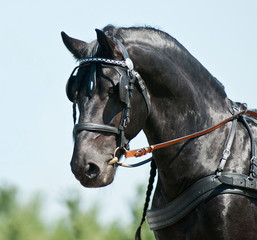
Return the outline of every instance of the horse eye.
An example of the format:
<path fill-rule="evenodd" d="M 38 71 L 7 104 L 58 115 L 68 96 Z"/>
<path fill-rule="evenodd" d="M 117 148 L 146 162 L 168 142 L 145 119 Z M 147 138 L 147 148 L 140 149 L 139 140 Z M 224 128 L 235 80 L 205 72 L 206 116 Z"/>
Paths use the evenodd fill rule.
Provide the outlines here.
<path fill-rule="evenodd" d="M 109 88 L 108 94 L 111 95 L 118 94 L 119 89 L 118 84 L 114 86 Z"/>
<path fill-rule="evenodd" d="M 116 93 L 115 85 L 114 87 L 110 87 L 108 93 L 110 95 L 112 95 Z"/>

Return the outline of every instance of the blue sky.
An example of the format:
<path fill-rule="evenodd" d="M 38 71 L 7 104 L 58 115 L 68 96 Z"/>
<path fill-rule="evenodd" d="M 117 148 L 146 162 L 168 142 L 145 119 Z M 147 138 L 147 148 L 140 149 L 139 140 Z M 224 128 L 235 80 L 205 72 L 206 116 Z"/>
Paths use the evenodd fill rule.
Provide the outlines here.
<path fill-rule="evenodd" d="M 95 28 L 102 28 L 109 23 L 118 26 L 152 26 L 167 32 L 174 37 L 181 43 L 217 78 L 223 83 L 230 98 L 237 101 L 246 102 L 252 108 L 257 107 L 256 101 L 257 75 L 257 2 L 253 0 L 240 1 L 236 0 L 218 0 L 214 1 L 198 0 L 191 1 L 185 0 L 175 1 L 171 0 L 159 1 L 138 1 L 132 0 L 122 3 L 116 0 L 111 1 L 48 1 L 13 1 L 1 2 L 0 15 L 0 77 L 1 84 L 0 105 L 1 112 L 0 125 L 1 132 L 0 145 L 0 185 L 11 184 L 18 186 L 21 198 L 25 201 L 36 191 L 43 195 L 46 201 L 45 212 L 47 216 L 64 214 L 61 201 L 71 190 L 82 195 L 85 209 L 99 200 L 103 215 L 105 220 L 111 217 L 128 216 L 129 200 L 133 199 L 137 183 L 147 183 L 149 167 L 145 166 L 138 169 L 119 169 L 115 181 L 111 186 L 101 189 L 84 189 L 75 179 L 70 171 L 69 162 L 71 157 L 73 145 L 71 134 L 72 128 L 72 118 L 71 105 L 67 98 L 64 91 L 67 78 L 76 64 L 72 56 L 66 49 L 61 41 L 60 32 L 64 31 L 71 36 L 88 41 L 95 40 Z M 146 143 L 141 134 L 132 144 L 132 149 L 146 144 Z"/>

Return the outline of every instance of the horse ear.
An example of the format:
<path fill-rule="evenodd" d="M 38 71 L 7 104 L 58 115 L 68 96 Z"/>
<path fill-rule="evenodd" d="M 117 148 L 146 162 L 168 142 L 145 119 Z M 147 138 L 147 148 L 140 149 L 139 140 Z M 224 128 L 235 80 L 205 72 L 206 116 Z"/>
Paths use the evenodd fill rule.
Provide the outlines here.
<path fill-rule="evenodd" d="M 65 32 L 61 32 L 62 39 L 65 45 L 69 51 L 73 54 L 75 58 L 80 59 L 84 58 L 83 57 L 83 54 L 85 51 L 88 45 L 86 42 L 73 38 L 69 37 Z"/>
<path fill-rule="evenodd" d="M 99 44 L 109 56 L 114 56 L 115 49 L 117 44 L 110 38 L 106 36 L 104 32 L 98 29 L 95 29 L 95 30 L 97 34 L 97 39 Z"/>

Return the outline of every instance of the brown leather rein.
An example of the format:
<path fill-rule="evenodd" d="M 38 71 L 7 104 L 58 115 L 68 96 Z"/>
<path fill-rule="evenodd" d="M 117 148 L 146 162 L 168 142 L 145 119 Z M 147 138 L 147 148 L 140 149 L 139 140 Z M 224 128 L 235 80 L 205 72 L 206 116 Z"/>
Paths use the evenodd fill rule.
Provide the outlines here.
<path fill-rule="evenodd" d="M 219 128 L 227 123 L 240 115 L 244 115 L 247 114 L 252 116 L 257 117 L 257 112 L 256 112 L 249 110 L 245 110 L 237 113 L 214 126 L 211 127 L 205 130 L 200 131 L 186 136 L 175 139 L 161 143 L 138 149 L 132 150 L 126 150 L 125 148 L 125 152 L 124 154 L 125 158 L 138 157 L 140 157 L 152 152 L 155 150 L 167 147 L 187 140 L 202 136 L 211 132 Z M 123 163 L 117 162 L 117 164 L 121 166 L 129 167 L 131 166 Z"/>

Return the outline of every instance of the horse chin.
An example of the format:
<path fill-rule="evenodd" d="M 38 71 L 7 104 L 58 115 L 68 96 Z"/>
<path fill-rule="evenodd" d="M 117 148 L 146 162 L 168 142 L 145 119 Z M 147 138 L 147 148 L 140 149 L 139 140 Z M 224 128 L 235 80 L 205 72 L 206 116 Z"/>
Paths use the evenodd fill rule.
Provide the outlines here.
<path fill-rule="evenodd" d="M 82 186 L 86 187 L 87 188 L 97 188 L 104 187 L 112 183 L 114 178 L 112 177 L 113 178 L 108 178 L 104 177 L 106 178 L 99 178 L 88 181 L 79 180 Z"/>

